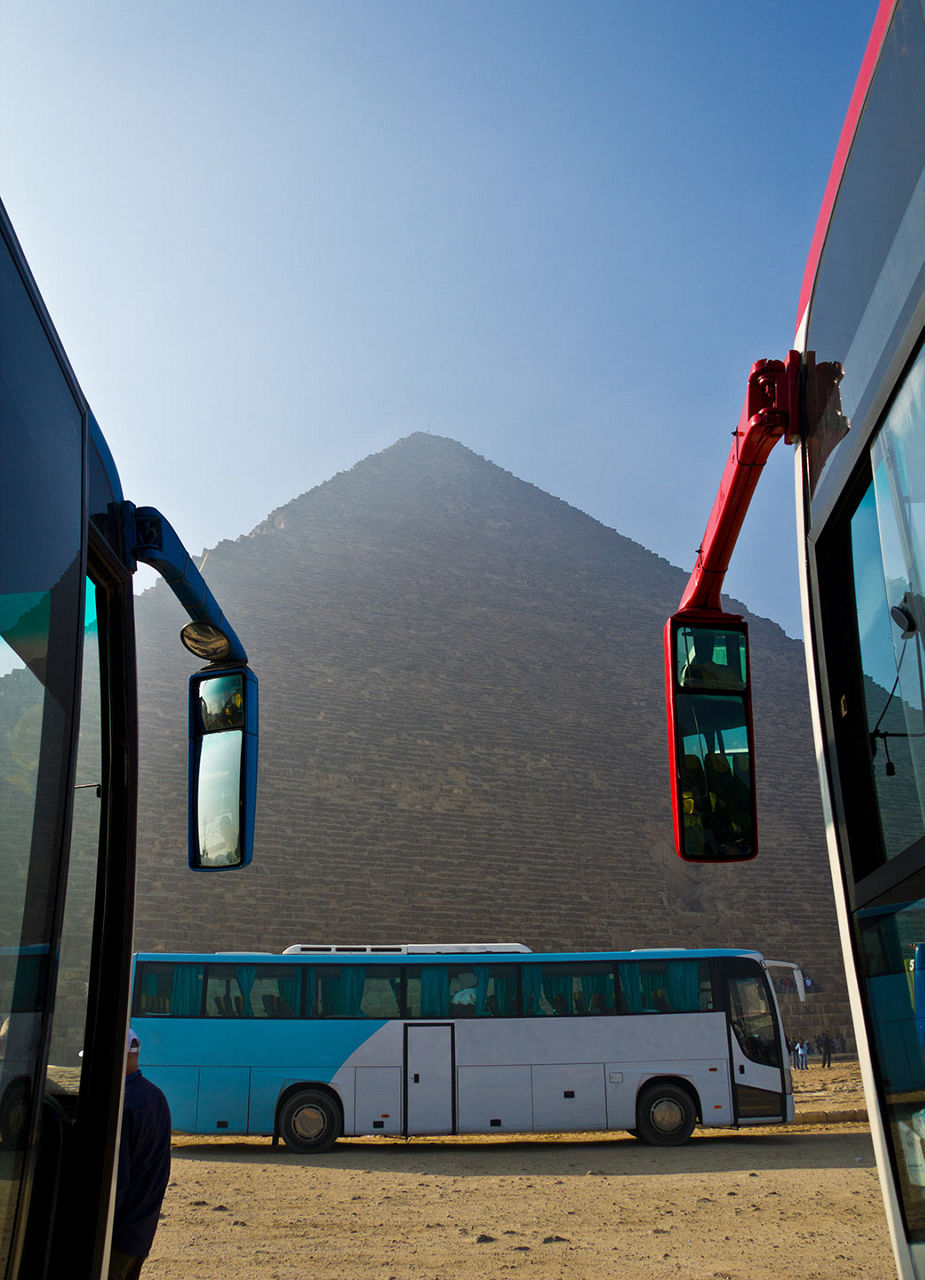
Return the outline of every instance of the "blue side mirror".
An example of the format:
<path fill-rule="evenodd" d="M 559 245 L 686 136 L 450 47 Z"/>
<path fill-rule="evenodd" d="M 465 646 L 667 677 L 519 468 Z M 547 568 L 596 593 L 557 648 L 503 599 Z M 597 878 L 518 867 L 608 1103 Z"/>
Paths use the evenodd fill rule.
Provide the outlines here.
<path fill-rule="evenodd" d="M 257 774 L 258 714 L 258 687 L 256 675 L 246 666 L 211 668 L 191 676 L 189 684 L 189 798 L 188 859 L 191 870 L 222 870 L 242 868 L 250 864 L 253 848 Z"/>

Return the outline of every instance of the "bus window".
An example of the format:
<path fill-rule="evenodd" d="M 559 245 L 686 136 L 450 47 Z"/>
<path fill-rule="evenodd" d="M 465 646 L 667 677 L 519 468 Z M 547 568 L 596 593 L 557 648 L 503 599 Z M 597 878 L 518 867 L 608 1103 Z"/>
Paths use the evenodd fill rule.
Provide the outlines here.
<path fill-rule="evenodd" d="M 519 1011 L 517 965 L 467 964 L 409 966 L 405 969 L 406 981 L 407 1016 L 415 1018 L 480 1017 L 516 1017 Z"/>
<path fill-rule="evenodd" d="M 867 729 L 885 858 L 891 860 L 925 835 L 925 713 L 923 674 L 925 667 L 925 605 L 920 588 L 925 568 L 925 348 L 906 379 L 871 450 L 872 479 L 851 520 L 851 548 Z"/>
<path fill-rule="evenodd" d="M 554 1016 L 611 1014 L 615 1011 L 613 965 L 581 962 L 524 965 L 522 977 L 524 1012 L 531 1016 Z"/>
<path fill-rule="evenodd" d="M 242 961 L 234 964 L 208 965 L 207 975 L 205 1012 L 207 1017 L 292 1018 L 299 1016 L 301 1001 L 301 974 L 294 965 L 264 965 Z"/>
<path fill-rule="evenodd" d="M 363 1016 L 380 1019 L 399 1018 L 402 1014 L 401 996 L 402 978 L 401 969 L 397 966 L 370 966 L 367 970 L 360 1006 Z"/>
<path fill-rule="evenodd" d="M 450 1008 L 452 1016 L 475 1016 L 480 1017 L 515 1016 L 518 1008 L 517 966 L 478 964 L 474 965 L 453 966 L 449 967 Z"/>
<path fill-rule="evenodd" d="M 883 1083 L 888 1135 L 900 1173 L 899 1188 L 911 1230 L 925 1231 L 925 1070 L 923 1026 L 923 1001 L 920 939 L 925 938 L 925 899 L 859 912 L 859 923 L 866 989 L 872 1013 L 873 1048 L 879 1076 Z"/>
<path fill-rule="evenodd" d="M 621 1011 L 629 1013 L 661 1012 L 704 1012 L 714 1009 L 708 961 L 666 959 L 621 963 L 618 968 L 621 1002 Z"/>
<path fill-rule="evenodd" d="M 775 1067 L 781 1067 L 781 1052 L 776 1019 L 763 973 L 759 972 L 752 975 L 730 974 L 728 981 L 731 1026 L 742 1051 L 750 1061 Z"/>
<path fill-rule="evenodd" d="M 361 1018 L 367 1016 L 361 1007 L 366 979 L 366 968 L 362 965 L 351 964 L 339 966 L 325 965 L 317 967 L 315 979 L 315 996 L 314 1011 L 316 1016 L 330 1018 Z"/>
<path fill-rule="evenodd" d="M 205 966 L 201 963 L 146 962 L 139 965 L 136 972 L 133 1000 L 133 1013 L 146 1016 L 201 1017 Z"/>
<path fill-rule="evenodd" d="M 65 1105 L 70 1114 L 75 1114 L 80 1082 L 90 973 L 92 937 L 87 926 L 92 917 L 98 870 L 103 779 L 101 698 L 101 676 L 96 593 L 93 581 L 86 582 L 81 708 L 65 905 L 61 929 L 60 955 L 54 1000 L 55 1014 L 50 1047 L 47 1090 Z"/>

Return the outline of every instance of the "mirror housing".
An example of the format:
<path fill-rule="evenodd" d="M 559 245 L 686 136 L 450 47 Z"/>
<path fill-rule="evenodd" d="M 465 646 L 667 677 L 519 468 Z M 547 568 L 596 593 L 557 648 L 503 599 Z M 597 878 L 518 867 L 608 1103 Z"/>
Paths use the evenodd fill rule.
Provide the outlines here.
<path fill-rule="evenodd" d="M 741 617 L 712 610 L 685 610 L 672 615 L 665 627 L 665 642 L 669 761 L 676 851 L 685 861 L 728 862 L 749 860 L 757 856 L 757 816 L 753 766 L 754 752 L 747 625 Z"/>
<path fill-rule="evenodd" d="M 209 667 L 189 678 L 189 748 L 188 857 L 190 869 L 204 871 L 240 869 L 248 865 L 252 858 L 257 784 L 258 688 L 255 674 L 245 665 Z"/>

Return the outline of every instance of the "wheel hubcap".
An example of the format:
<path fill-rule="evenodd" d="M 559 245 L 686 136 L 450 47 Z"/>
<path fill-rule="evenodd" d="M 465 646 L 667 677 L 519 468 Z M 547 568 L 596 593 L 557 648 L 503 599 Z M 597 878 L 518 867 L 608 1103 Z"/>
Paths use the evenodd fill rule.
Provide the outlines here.
<path fill-rule="evenodd" d="M 673 1133 L 682 1127 L 684 1117 L 682 1108 L 675 1100 L 664 1098 L 655 1102 L 650 1111 L 650 1117 L 654 1126 L 660 1133 Z"/>
<path fill-rule="evenodd" d="M 306 1141 L 314 1141 L 322 1135 L 326 1127 L 326 1118 L 324 1113 L 318 1106 L 310 1105 L 302 1108 L 293 1116 L 292 1125 L 294 1130 L 300 1138 Z"/>

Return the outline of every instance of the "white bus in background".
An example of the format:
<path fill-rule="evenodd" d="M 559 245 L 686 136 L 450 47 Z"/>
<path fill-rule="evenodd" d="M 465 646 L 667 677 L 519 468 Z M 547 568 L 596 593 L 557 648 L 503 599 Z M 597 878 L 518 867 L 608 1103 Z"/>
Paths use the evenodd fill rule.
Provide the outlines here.
<path fill-rule="evenodd" d="M 671 950 L 537 955 L 516 944 L 408 945 L 366 947 L 296 946 L 283 953 L 141 954 L 135 956 L 132 1019 L 144 1046 L 145 1073 L 167 1093 L 175 1128 L 182 1132 L 269 1135 L 298 1152 L 323 1152 L 341 1136 L 469 1134 L 627 1130 L 655 1146 L 685 1143 L 697 1123 L 711 1127 L 786 1123 L 793 1119 L 792 1085 L 785 1036 L 767 962 L 758 953 L 732 950 Z"/>

